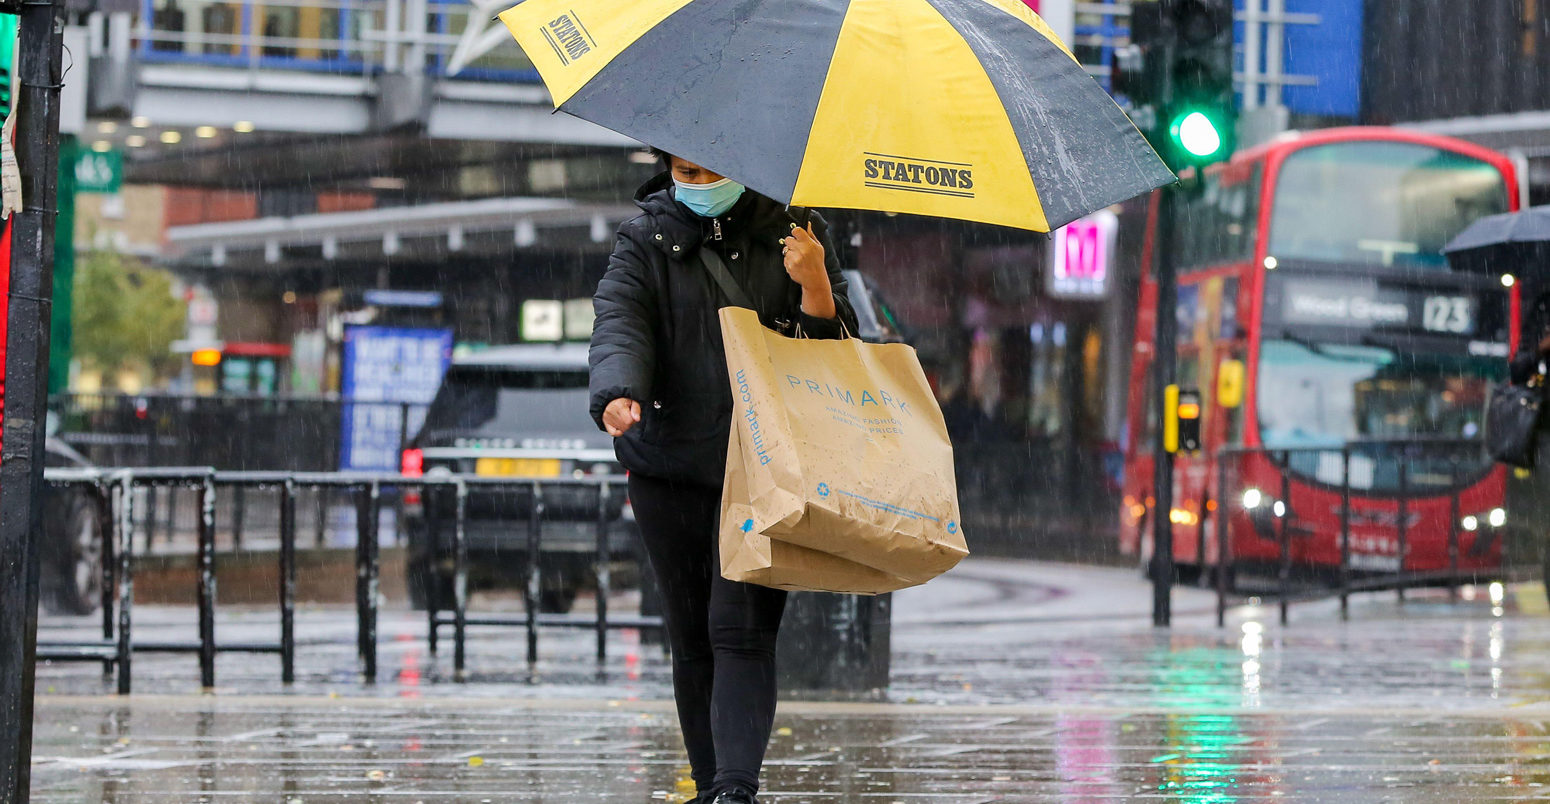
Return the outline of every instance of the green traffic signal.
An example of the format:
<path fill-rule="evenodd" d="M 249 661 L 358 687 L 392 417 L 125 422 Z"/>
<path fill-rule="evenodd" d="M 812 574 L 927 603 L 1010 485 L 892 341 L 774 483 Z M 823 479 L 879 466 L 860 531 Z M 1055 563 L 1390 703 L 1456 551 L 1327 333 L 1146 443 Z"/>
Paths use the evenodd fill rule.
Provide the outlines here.
<path fill-rule="evenodd" d="M 1218 154 L 1223 148 L 1225 140 L 1216 122 L 1204 112 L 1196 110 L 1187 112 L 1175 118 L 1170 127 L 1170 135 L 1186 154 L 1198 159 L 1208 159 Z"/>

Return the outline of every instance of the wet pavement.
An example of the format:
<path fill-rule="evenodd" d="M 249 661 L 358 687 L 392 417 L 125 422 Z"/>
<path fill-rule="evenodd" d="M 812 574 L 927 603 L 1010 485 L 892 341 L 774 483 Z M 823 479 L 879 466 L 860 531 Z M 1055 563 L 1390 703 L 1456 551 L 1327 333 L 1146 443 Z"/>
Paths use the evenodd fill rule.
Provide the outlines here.
<path fill-rule="evenodd" d="M 895 595 L 892 687 L 866 701 L 786 701 L 781 708 L 761 799 L 773 802 L 905 801 L 976 802 L 1153 798 L 1188 801 L 1457 801 L 1550 799 L 1550 617 L 1540 585 L 1469 589 L 1456 605 L 1442 592 L 1416 592 L 1401 606 L 1391 593 L 1354 598 L 1351 623 L 1340 623 L 1333 601 L 1300 604 L 1282 629 L 1269 606 L 1236 608 L 1226 630 L 1214 626 L 1214 597 L 1197 589 L 1178 589 L 1175 628 L 1160 632 L 1149 627 L 1149 590 L 1132 571 L 976 559 L 928 587 Z M 362 686 L 354 671 L 352 613 L 344 608 L 303 609 L 297 685 L 281 686 L 275 657 L 222 656 L 214 696 L 199 693 L 193 656 L 136 656 L 136 695 L 117 699 L 90 664 L 40 668 L 33 801 L 534 802 L 682 800 L 683 763 L 664 655 L 630 631 L 613 634 L 608 662 L 596 665 L 589 633 L 544 631 L 538 665 L 527 668 L 520 629 L 478 629 L 469 645 L 470 679 L 451 681 L 449 644 L 434 658 L 425 652 L 423 618 L 403 611 L 383 614 L 381 682 Z M 189 609 L 141 607 L 136 622 L 160 640 L 193 636 Z M 273 613 L 249 609 L 221 617 L 221 639 L 273 638 Z"/>

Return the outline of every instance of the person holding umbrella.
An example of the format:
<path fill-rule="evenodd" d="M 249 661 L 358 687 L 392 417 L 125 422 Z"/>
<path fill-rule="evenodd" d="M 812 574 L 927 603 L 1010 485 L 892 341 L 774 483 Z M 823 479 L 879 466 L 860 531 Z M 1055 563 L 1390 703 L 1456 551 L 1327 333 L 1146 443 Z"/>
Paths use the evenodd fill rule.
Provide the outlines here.
<path fill-rule="evenodd" d="M 781 593 L 719 579 L 712 540 L 731 411 L 716 308 L 740 295 L 768 327 L 818 338 L 839 337 L 854 322 L 822 220 L 788 215 L 784 204 L 929 216 L 1048 232 L 1098 210 L 1177 181 L 1133 123 L 1029 6 L 1016 0 L 849 0 L 808 4 L 778 0 L 591 0 L 525 0 L 498 15 L 537 69 L 557 109 L 671 153 L 671 172 L 646 185 L 637 198 L 646 213 L 622 226 L 609 271 L 598 288 L 592 358 L 592 414 L 616 439 L 616 452 L 631 471 L 631 495 L 654 569 L 665 582 L 678 704 L 698 788 L 725 803 L 752 801 L 774 709 L 773 662 L 768 658 L 784 602 Z"/>
<path fill-rule="evenodd" d="M 1522 335 L 1518 354 L 1510 360 L 1510 373 L 1512 384 L 1527 385 L 1532 378 L 1545 373 L 1545 362 L 1550 359 L 1550 289 L 1539 295 L 1524 311 Z"/>
<path fill-rule="evenodd" d="M 590 414 L 615 440 L 616 454 L 629 473 L 629 493 L 648 558 L 662 593 L 672 660 L 675 698 L 699 802 L 721 804 L 753 802 L 776 707 L 775 643 L 786 600 L 785 591 L 722 579 L 717 548 L 720 500 L 733 405 L 717 310 L 729 304 L 754 308 L 765 326 L 795 337 L 841 338 L 858 328 L 824 219 L 804 210 L 793 210 L 693 162 L 656 151 L 668 170 L 647 182 L 635 196 L 643 213 L 621 225 L 608 269 L 594 296 L 596 317 L 590 352 Z"/>

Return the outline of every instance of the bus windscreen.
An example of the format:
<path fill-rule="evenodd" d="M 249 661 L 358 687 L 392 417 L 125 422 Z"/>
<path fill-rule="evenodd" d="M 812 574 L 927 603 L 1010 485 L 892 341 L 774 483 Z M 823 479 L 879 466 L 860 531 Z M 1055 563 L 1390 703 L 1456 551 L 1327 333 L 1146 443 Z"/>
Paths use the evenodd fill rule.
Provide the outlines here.
<path fill-rule="evenodd" d="M 1308 147 L 1288 156 L 1278 176 L 1269 239 L 1269 253 L 1278 259 L 1445 270 L 1447 265 L 1440 249 L 1470 223 L 1481 217 L 1508 211 L 1510 200 L 1501 170 L 1481 160 L 1431 146 L 1397 142 L 1347 142 Z"/>

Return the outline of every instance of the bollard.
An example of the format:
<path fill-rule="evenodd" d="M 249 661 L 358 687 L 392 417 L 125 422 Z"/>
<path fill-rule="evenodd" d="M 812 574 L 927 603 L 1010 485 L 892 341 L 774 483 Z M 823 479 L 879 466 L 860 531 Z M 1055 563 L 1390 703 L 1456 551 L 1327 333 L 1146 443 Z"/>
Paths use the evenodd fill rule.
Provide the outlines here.
<path fill-rule="evenodd" d="M 1349 621 L 1350 567 L 1350 528 L 1351 506 L 1351 452 L 1349 446 L 1344 446 L 1341 453 L 1342 465 L 1341 516 L 1341 533 L 1339 581 L 1340 585 L 1340 609 L 1342 621 Z"/>
<path fill-rule="evenodd" d="M 891 595 L 862 596 L 798 591 L 789 595 L 782 626 L 778 636 L 776 665 L 782 689 L 850 693 L 866 693 L 885 688 L 889 683 L 891 626 Z"/>
<path fill-rule="evenodd" d="M 289 684 L 295 681 L 295 636 L 294 631 L 296 568 L 296 484 L 294 478 L 286 477 L 281 488 L 280 533 L 280 575 L 279 590 L 281 613 L 281 649 L 282 683 Z"/>

